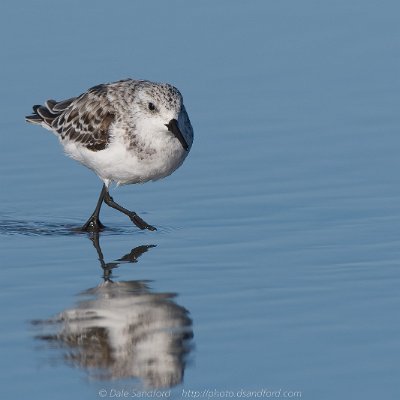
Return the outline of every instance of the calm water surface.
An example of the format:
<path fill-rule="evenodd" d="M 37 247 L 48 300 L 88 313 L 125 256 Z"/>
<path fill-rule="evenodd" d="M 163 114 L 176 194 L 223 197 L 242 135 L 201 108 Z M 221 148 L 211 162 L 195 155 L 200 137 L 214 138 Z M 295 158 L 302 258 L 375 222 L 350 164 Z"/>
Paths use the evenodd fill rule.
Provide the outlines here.
<path fill-rule="evenodd" d="M 205 398 L 227 391 L 237 397 L 244 391 L 276 391 L 305 399 L 396 399 L 400 394 L 398 383 L 400 280 L 399 90 L 400 49 L 397 1 L 281 2 L 136 2 L 122 1 L 114 4 L 5 1 L 1 15 L 2 95 L 0 178 L 0 261 L 2 269 L 1 386 L 3 398 L 68 399 L 94 399 L 126 390 L 129 395 L 156 388 L 173 398 L 184 398 L 188 390 L 206 392 Z M 23 123 L 32 105 L 50 98 L 61 99 L 77 95 L 93 85 L 130 76 L 174 83 L 182 91 L 195 131 L 195 143 L 186 163 L 172 176 L 160 182 L 115 189 L 112 196 L 159 228 L 157 232 L 139 232 L 123 215 L 104 208 L 101 219 L 109 228 L 97 238 L 72 230 L 84 222 L 94 207 L 102 184 L 91 172 L 64 157 L 56 139 L 46 131 Z"/>

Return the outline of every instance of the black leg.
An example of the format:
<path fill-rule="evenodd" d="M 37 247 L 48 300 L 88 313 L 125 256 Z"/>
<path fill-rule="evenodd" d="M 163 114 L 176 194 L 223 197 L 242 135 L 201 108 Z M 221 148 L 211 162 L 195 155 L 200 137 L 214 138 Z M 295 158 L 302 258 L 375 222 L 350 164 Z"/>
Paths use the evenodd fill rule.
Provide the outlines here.
<path fill-rule="evenodd" d="M 147 229 L 151 231 L 155 231 L 157 229 L 156 228 L 148 224 L 142 219 L 134 212 L 128 210 L 116 203 L 110 195 L 107 189 L 104 195 L 104 202 L 109 206 L 123 213 L 128 216 L 133 223 L 142 230 Z"/>
<path fill-rule="evenodd" d="M 87 221 L 82 227 L 81 229 L 82 231 L 91 232 L 98 232 L 105 228 L 103 224 L 100 222 L 99 217 L 101 206 L 104 200 L 104 198 L 107 192 L 107 188 L 104 184 L 103 187 L 99 197 L 98 202 L 94 211 L 90 218 Z"/>

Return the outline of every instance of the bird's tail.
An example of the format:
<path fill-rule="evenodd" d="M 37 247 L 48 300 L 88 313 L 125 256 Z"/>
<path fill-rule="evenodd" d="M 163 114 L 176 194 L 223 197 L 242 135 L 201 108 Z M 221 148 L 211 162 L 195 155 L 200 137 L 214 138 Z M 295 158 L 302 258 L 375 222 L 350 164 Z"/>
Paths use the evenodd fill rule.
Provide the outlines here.
<path fill-rule="evenodd" d="M 48 129 L 52 129 L 53 123 L 69 106 L 76 98 L 72 98 L 59 102 L 52 100 L 47 100 L 44 105 L 33 105 L 33 114 L 25 117 L 27 122 L 40 125 Z"/>

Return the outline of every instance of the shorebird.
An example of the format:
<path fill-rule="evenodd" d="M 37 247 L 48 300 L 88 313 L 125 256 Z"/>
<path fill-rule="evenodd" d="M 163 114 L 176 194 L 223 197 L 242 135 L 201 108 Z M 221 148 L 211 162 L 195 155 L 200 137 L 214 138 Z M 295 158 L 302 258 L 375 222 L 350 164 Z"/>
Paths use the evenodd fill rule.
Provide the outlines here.
<path fill-rule="evenodd" d="M 25 117 L 28 122 L 39 125 L 53 132 L 59 139 L 67 155 L 94 171 L 104 183 L 94 212 L 80 230 L 85 231 L 101 231 L 104 227 L 99 218 L 100 210 L 103 202 L 109 206 L 127 215 L 134 224 L 141 229 L 156 230 L 154 226 L 148 224 L 134 212 L 121 206 L 113 200 L 109 193 L 109 187 L 112 182 L 118 185 L 141 183 L 166 177 L 176 170 L 183 162 L 191 149 L 193 138 L 193 130 L 180 93 L 178 89 L 168 83 L 158 83 L 142 80 L 125 79 L 121 81 L 94 86 L 79 96 L 62 101 L 49 100 L 43 105 L 33 105 L 33 115 Z"/>

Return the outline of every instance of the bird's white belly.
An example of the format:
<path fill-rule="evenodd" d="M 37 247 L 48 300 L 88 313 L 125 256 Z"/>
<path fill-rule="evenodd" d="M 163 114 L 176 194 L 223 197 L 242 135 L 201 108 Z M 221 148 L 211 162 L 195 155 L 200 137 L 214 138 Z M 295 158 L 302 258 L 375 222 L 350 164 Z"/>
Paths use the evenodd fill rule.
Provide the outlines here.
<path fill-rule="evenodd" d="M 169 175 L 177 169 L 182 164 L 188 153 L 182 147 L 179 142 L 175 140 L 171 140 L 168 144 L 164 143 L 163 147 L 156 150 L 158 151 L 138 153 L 128 149 L 123 143 L 116 142 L 109 145 L 106 149 L 99 151 L 91 151 L 84 147 L 71 142 L 67 143 L 63 143 L 65 151 L 70 157 L 78 161 L 95 172 L 107 185 L 112 181 L 120 185 L 138 183 L 143 183 L 152 180 L 160 179 Z"/>

